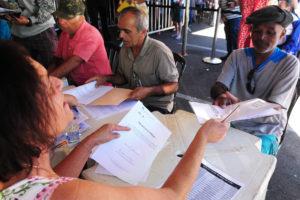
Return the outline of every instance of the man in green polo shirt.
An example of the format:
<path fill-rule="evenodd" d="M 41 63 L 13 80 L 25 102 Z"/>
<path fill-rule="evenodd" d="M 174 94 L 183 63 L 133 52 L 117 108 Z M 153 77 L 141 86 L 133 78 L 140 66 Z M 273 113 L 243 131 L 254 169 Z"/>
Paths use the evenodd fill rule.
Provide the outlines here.
<path fill-rule="evenodd" d="M 170 113 L 173 107 L 174 94 L 178 89 L 178 73 L 171 50 L 164 44 L 147 36 L 148 18 L 144 12 L 134 7 L 127 7 L 120 14 L 118 23 L 118 27 L 120 30 L 120 36 L 123 40 L 123 46 L 120 51 L 119 58 L 119 66 L 116 74 L 107 76 L 97 76 L 90 79 L 86 82 L 97 80 L 97 86 L 106 82 L 112 83 L 116 85 L 122 85 L 127 84 L 127 88 L 134 89 L 129 99 L 141 100 L 150 111 L 159 111 L 162 113 Z"/>

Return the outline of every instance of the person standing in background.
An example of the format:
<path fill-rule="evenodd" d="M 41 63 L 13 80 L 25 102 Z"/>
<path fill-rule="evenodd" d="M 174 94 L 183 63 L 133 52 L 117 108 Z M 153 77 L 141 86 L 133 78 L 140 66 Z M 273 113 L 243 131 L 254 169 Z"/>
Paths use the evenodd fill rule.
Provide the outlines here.
<path fill-rule="evenodd" d="M 21 13 L 20 17 L 13 16 L 7 15 L 6 18 L 10 24 L 10 30 L 12 35 L 12 39 L 25 47 L 30 53 L 31 57 L 43 64 L 47 68 L 49 66 L 57 47 L 57 35 L 54 28 L 55 21 L 52 15 L 56 8 L 53 0 L 18 0 L 17 5 L 20 9 Z M 6 3 L 2 0 L 0 2 L 1 6 Z M 8 0 L 15 3 L 16 3 L 14 0 Z"/>
<path fill-rule="evenodd" d="M 99 20 L 98 15 L 100 12 L 101 26 L 101 31 L 105 42 L 110 40 L 110 36 L 108 32 L 108 25 L 107 20 L 109 15 L 108 14 L 108 7 L 109 1 L 107 0 L 100 0 L 102 1 L 96 0 L 86 0 L 87 11 L 91 21 L 91 24 L 99 30 L 100 30 L 98 22 Z"/>
<path fill-rule="evenodd" d="M 226 37 L 227 47 L 227 55 L 223 57 L 221 57 L 221 60 L 226 60 L 227 58 L 234 49 L 237 49 L 237 43 L 239 27 L 242 16 L 240 14 L 230 13 L 225 11 L 241 12 L 237 1 L 235 0 L 219 0 L 219 5 L 221 9 L 222 13 L 222 19 L 224 23 L 224 29 Z"/>
<path fill-rule="evenodd" d="M 181 40 L 182 23 L 183 15 L 183 9 L 180 7 L 185 5 L 185 0 L 173 0 L 172 5 L 171 13 L 173 24 L 174 22 L 176 34 L 172 35 L 176 40 Z"/>
<path fill-rule="evenodd" d="M 6 21 L 4 20 L 0 20 L 0 39 L 10 39 L 11 36 L 10 31 L 10 30 Z"/>

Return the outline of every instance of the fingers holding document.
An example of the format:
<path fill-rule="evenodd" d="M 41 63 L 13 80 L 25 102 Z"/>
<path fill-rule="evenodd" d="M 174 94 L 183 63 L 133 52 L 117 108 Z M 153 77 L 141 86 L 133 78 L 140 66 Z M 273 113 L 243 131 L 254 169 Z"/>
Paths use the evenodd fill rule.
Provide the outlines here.
<path fill-rule="evenodd" d="M 78 103 L 78 102 L 77 98 L 75 96 L 67 94 L 64 94 L 64 99 L 69 105 L 70 106 L 72 107 L 80 105 Z"/>
<path fill-rule="evenodd" d="M 221 141 L 225 136 L 226 134 L 226 132 L 230 126 L 230 123 L 221 122 L 221 120 L 217 119 L 213 119 L 206 121 L 198 131 L 198 133 L 196 133 L 205 139 L 207 143 L 213 143 Z"/>
<path fill-rule="evenodd" d="M 96 88 L 103 84 L 107 82 L 107 78 L 109 77 L 101 75 L 96 75 L 98 76 L 95 76 L 87 80 L 85 83 L 88 83 L 93 81 L 97 81 L 95 85 Z"/>
<path fill-rule="evenodd" d="M 226 92 L 218 96 L 213 103 L 213 105 L 217 105 L 221 107 L 221 108 L 225 108 L 228 105 L 235 104 L 239 102 L 240 102 L 240 100 L 232 94 L 230 92 L 226 91 Z"/>
<path fill-rule="evenodd" d="M 114 139 L 116 139 L 120 137 L 120 134 L 115 132 L 117 131 L 129 131 L 130 129 L 130 128 L 113 124 L 105 124 L 89 136 L 88 136 L 89 138 L 88 139 L 93 142 L 93 145 L 91 146 L 96 146 L 110 141 Z"/>

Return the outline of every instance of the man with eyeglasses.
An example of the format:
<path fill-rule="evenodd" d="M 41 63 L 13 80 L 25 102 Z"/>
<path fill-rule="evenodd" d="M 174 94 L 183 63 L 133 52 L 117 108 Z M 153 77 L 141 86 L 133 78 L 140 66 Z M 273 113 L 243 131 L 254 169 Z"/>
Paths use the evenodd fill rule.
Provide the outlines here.
<path fill-rule="evenodd" d="M 147 36 L 148 18 L 146 14 L 141 10 L 135 7 L 127 7 L 121 11 L 119 16 L 118 27 L 120 31 L 120 36 L 123 40 L 123 45 L 119 54 L 119 63 L 117 73 L 109 76 L 97 76 L 90 79 L 86 82 L 97 80 L 96 87 L 101 84 L 108 82 L 117 85 L 126 85 L 127 88 L 133 89 L 133 91 L 130 95 L 129 99 L 141 100 L 146 107 L 151 111 L 158 111 L 164 114 L 171 112 L 173 108 L 174 93 L 178 90 L 178 72 L 174 60 L 172 52 L 166 45 L 161 42 Z"/>
<path fill-rule="evenodd" d="M 276 47 L 279 40 L 285 37 L 286 30 L 285 29 L 293 20 L 292 15 L 287 11 L 283 10 L 277 6 L 268 6 L 254 12 L 247 18 L 246 23 L 252 25 L 251 37 L 252 37 L 254 48 L 239 49 L 234 51 L 229 57 L 225 63 L 216 83 L 211 90 L 211 96 L 214 100 L 214 104 L 224 108 L 227 105 L 255 98 L 260 98 L 270 102 L 276 103 L 282 106 L 281 114 L 268 117 L 232 122 L 234 127 L 259 137 L 262 139 L 262 152 L 268 154 L 276 155 L 281 137 L 287 121 L 287 110 L 291 102 L 295 90 L 299 75 L 299 61 L 295 56 L 288 54 Z"/>

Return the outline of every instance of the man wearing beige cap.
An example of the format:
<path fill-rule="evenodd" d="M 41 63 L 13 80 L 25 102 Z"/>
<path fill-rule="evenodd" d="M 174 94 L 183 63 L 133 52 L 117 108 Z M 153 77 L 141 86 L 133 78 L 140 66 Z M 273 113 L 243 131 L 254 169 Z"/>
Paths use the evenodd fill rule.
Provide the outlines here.
<path fill-rule="evenodd" d="M 60 78 L 69 75 L 75 85 L 81 85 L 88 79 L 96 75 L 107 75 L 111 74 L 111 70 L 104 45 L 104 42 L 102 36 L 96 28 L 87 23 L 84 17 L 85 6 L 81 0 L 60 0 L 59 2 L 58 9 L 52 14 L 57 16 L 62 32 L 54 58 L 54 63 L 50 66 L 48 72 L 52 75 Z"/>
<path fill-rule="evenodd" d="M 214 104 L 224 107 L 229 104 L 233 104 L 239 101 L 243 101 L 255 98 L 260 98 L 266 101 L 275 103 L 280 105 L 282 109 L 280 114 L 272 116 L 248 120 L 243 120 L 231 123 L 233 126 L 244 131 L 259 137 L 262 139 L 262 152 L 275 155 L 278 149 L 278 144 L 281 140 L 281 137 L 287 121 L 287 109 L 289 108 L 299 76 L 299 61 L 295 56 L 288 54 L 276 47 L 279 40 L 285 37 L 286 30 L 285 29 L 292 21 L 292 15 L 287 11 L 283 10 L 277 6 L 268 6 L 254 12 L 246 19 L 246 23 L 252 25 L 252 29 L 251 36 L 254 44 L 254 48 L 239 49 L 234 51 L 227 59 L 219 76 L 216 83 L 212 88 L 211 95 L 214 100 Z"/>

